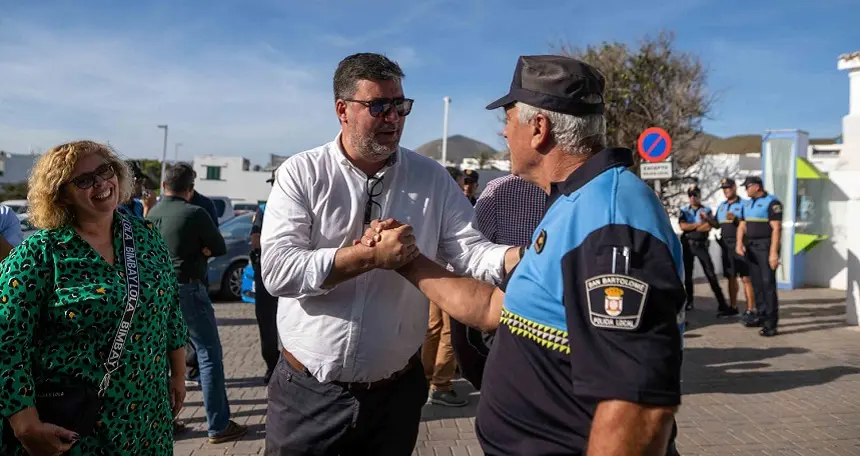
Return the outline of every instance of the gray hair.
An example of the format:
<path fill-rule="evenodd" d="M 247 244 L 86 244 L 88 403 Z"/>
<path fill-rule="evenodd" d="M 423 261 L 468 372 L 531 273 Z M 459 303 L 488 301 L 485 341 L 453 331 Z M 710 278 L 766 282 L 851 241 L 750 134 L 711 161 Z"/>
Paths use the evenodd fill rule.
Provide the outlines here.
<path fill-rule="evenodd" d="M 518 114 L 518 121 L 522 123 L 528 123 L 538 114 L 543 115 L 549 119 L 553 138 L 561 149 L 570 154 L 578 155 L 588 153 L 596 149 L 602 149 L 606 147 L 606 122 L 603 114 L 590 114 L 579 117 L 538 108 L 521 102 L 517 102 Z"/>

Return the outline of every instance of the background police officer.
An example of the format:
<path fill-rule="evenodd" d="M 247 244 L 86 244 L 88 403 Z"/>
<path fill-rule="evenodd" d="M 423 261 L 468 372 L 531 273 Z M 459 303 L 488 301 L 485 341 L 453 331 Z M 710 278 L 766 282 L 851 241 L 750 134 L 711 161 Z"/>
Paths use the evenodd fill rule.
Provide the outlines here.
<path fill-rule="evenodd" d="M 479 180 L 479 173 L 474 170 L 468 169 L 463 172 L 462 183 L 461 187 L 465 195 L 474 206 L 478 199 L 474 196 L 477 192 Z"/>
<path fill-rule="evenodd" d="M 755 302 L 758 312 L 757 318 L 750 319 L 750 326 L 763 326 L 759 333 L 767 338 L 777 335 L 778 313 L 778 303 L 775 272 L 778 266 L 781 237 L 782 203 L 774 196 L 764 191 L 761 178 L 756 176 L 748 176 L 743 183 L 750 198 L 744 206 L 743 217 L 738 230 L 738 238 L 736 244 L 736 252 L 747 259 L 755 295 Z"/>
<path fill-rule="evenodd" d="M 277 319 L 276 321 L 278 300 L 270 294 L 263 284 L 260 260 L 261 256 L 260 235 L 262 228 L 265 209 L 265 202 L 258 207 L 253 219 L 251 235 L 251 245 L 252 249 L 250 257 L 254 271 L 255 291 L 255 312 L 260 333 L 261 352 L 267 367 L 263 382 L 268 383 L 280 356 L 278 344 Z M 272 170 L 272 177 L 265 182 L 272 184 L 275 180 L 275 170 Z"/>
<path fill-rule="evenodd" d="M 743 217 L 743 206 L 746 202 L 737 195 L 737 189 L 735 181 L 730 178 L 723 178 L 720 184 L 726 199 L 717 207 L 715 225 L 721 229 L 720 243 L 724 276 L 727 278 L 728 284 L 730 308 L 728 314 L 733 315 L 738 314 L 737 305 L 738 282 L 736 278 L 741 277 L 744 287 L 747 304 L 747 309 L 742 318 L 742 322 L 747 323 L 754 314 L 754 293 L 750 278 L 748 265 L 745 259 L 736 253 L 737 235 L 738 227 Z"/>
<path fill-rule="evenodd" d="M 681 240 L 683 251 L 683 259 L 685 271 L 685 287 L 687 295 L 686 309 L 690 311 L 693 307 L 694 294 L 693 277 L 694 258 L 698 258 L 704 272 L 718 303 L 718 315 L 723 315 L 729 312 L 725 299 L 716 276 L 714 266 L 708 250 L 709 243 L 708 234 L 712 227 L 711 223 L 712 215 L 710 208 L 701 205 L 700 199 L 701 191 L 695 184 L 688 189 L 688 195 L 690 204 L 681 208 L 679 219 L 679 224 L 682 231 Z"/>

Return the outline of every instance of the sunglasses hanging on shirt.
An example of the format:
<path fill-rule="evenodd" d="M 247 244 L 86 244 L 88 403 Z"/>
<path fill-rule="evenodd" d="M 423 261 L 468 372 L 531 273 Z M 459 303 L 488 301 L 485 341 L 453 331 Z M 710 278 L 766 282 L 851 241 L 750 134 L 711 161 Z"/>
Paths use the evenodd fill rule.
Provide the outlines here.
<path fill-rule="evenodd" d="M 366 182 L 366 193 L 368 197 L 364 213 L 364 225 L 370 225 L 372 218 L 373 207 L 376 206 L 381 214 L 382 206 L 374 199 L 379 197 L 382 193 L 384 188 L 383 181 L 384 176 L 377 177 L 369 177 Z"/>

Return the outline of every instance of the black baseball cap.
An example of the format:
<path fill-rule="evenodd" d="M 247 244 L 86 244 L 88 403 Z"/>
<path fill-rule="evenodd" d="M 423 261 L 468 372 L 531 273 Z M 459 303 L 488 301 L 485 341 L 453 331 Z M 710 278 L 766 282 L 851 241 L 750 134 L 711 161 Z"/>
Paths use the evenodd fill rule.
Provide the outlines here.
<path fill-rule="evenodd" d="M 478 183 L 479 179 L 479 173 L 474 170 L 468 169 L 463 172 L 464 178 L 465 183 Z"/>
<path fill-rule="evenodd" d="M 485 107 L 490 110 L 509 105 L 516 102 L 522 102 L 535 107 L 565 114 L 578 115 L 599 114 L 604 112 L 604 103 L 603 94 L 605 86 L 605 79 L 595 68 L 581 61 L 568 57 L 553 55 L 535 55 L 531 56 L 520 56 L 517 62 L 509 93 Z M 585 102 L 587 96 L 599 96 L 600 102 Z"/>
<path fill-rule="evenodd" d="M 266 182 L 271 184 L 275 182 L 276 174 L 276 169 L 273 169 L 271 173 L 271 177 L 270 178 L 266 180 Z"/>
<path fill-rule="evenodd" d="M 720 188 L 724 189 L 726 188 L 730 188 L 736 185 L 736 183 L 734 179 L 730 178 L 722 178 L 721 181 Z"/>
<path fill-rule="evenodd" d="M 747 176 L 743 182 L 743 186 L 746 187 L 750 185 L 757 184 L 761 186 L 763 185 L 762 179 L 758 176 Z"/>
<path fill-rule="evenodd" d="M 701 191 L 697 185 L 692 185 L 688 188 L 687 195 L 690 196 L 700 196 L 701 192 Z"/>

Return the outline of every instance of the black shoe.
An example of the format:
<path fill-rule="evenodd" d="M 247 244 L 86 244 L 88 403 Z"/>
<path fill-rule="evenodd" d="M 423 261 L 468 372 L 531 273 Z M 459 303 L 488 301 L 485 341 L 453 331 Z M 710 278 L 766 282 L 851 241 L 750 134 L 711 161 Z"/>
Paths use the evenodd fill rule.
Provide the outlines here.
<path fill-rule="evenodd" d="M 468 405 L 468 400 L 466 399 L 459 398 L 455 391 L 431 391 L 429 401 L 432 404 L 441 405 L 451 407 L 462 407 Z"/>
<path fill-rule="evenodd" d="M 744 326 L 749 327 L 756 327 L 761 326 L 761 322 L 757 315 L 757 313 L 753 311 L 748 310 L 744 312 L 741 318 L 741 322 Z"/>
<path fill-rule="evenodd" d="M 727 307 L 722 309 L 718 310 L 717 315 L 717 317 L 726 317 L 735 316 L 739 314 L 739 312 L 737 308 Z"/>
<path fill-rule="evenodd" d="M 759 332 L 760 335 L 764 337 L 772 337 L 776 336 L 778 332 L 776 327 L 770 327 L 764 326 Z"/>

